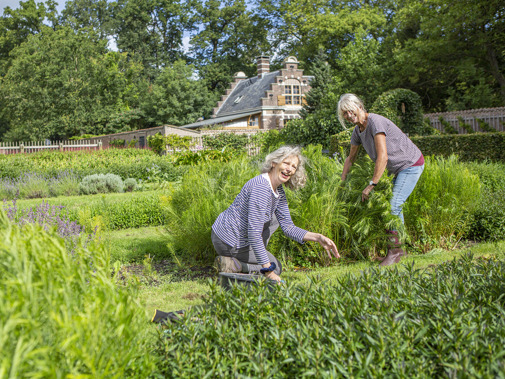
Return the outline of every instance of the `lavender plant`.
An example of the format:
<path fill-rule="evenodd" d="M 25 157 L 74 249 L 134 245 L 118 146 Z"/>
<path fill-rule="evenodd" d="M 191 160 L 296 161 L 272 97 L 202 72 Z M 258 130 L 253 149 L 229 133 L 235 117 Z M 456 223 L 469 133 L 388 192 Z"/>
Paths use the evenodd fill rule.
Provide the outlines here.
<path fill-rule="evenodd" d="M 46 202 L 42 202 L 34 208 L 18 209 L 17 202 L 15 198 L 10 204 L 4 199 L 3 207 L 9 219 L 14 223 L 20 226 L 28 224 L 38 224 L 46 231 L 52 229 L 56 229 L 57 234 L 64 239 L 68 252 L 73 254 L 77 245 L 82 241 L 85 245 L 95 238 L 96 230 L 90 233 L 85 233 L 84 228 L 75 221 L 71 221 L 67 215 L 63 212 L 64 206 L 52 205 Z"/>
<path fill-rule="evenodd" d="M 0 178 L 0 199 L 8 199 L 6 200 L 20 199 L 43 198 L 61 196 L 69 196 L 78 194 L 78 179 L 72 171 L 65 170 L 55 176 L 48 177 L 38 173 L 30 172 L 26 172 L 15 178 Z"/>

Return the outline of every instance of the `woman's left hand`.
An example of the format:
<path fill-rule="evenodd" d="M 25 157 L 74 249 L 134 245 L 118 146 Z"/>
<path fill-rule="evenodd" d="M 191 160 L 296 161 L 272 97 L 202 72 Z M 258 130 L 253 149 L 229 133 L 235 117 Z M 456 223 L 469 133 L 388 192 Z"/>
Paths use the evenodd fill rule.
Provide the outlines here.
<path fill-rule="evenodd" d="M 340 258 L 337 248 L 334 242 L 329 238 L 325 236 L 320 234 L 318 239 L 317 240 L 317 241 L 326 251 L 330 259 L 332 259 L 332 257 L 330 253 L 332 253 L 335 258 Z"/>
<path fill-rule="evenodd" d="M 307 241 L 311 241 L 318 242 L 326 251 L 330 259 L 332 259 L 331 253 L 336 258 L 340 258 L 337 248 L 334 242 L 329 238 L 319 233 L 307 232 L 302 240 Z"/>

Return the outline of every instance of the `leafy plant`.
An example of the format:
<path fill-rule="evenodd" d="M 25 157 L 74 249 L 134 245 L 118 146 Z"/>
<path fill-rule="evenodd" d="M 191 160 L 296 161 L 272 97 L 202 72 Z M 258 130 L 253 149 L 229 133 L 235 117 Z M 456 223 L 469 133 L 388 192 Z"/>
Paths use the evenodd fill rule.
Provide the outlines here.
<path fill-rule="evenodd" d="M 187 312 L 180 323 L 168 323 L 160 336 L 157 353 L 163 356 L 160 364 L 164 377 L 195 377 L 213 376 L 224 377 L 265 377 L 286 378 L 311 376 L 321 378 L 352 377 L 435 377 L 451 376 L 494 377 L 503 373 L 503 345 L 505 341 L 505 322 L 501 311 L 503 307 L 503 283 L 505 279 L 505 264 L 503 260 L 472 259 L 470 254 L 463 258 L 440 265 L 431 270 L 416 270 L 412 265 L 402 270 L 368 269 L 359 276 L 347 275 L 334 284 L 325 283 L 314 277 L 308 287 L 289 284 L 270 287 L 264 282 L 252 287 L 236 286 L 230 291 L 223 291 L 214 281 L 202 307 L 194 307 Z"/>
<path fill-rule="evenodd" d="M 228 132 L 224 132 L 211 135 L 203 135 L 202 137 L 204 146 L 209 149 L 214 150 L 221 150 L 225 148 L 229 149 L 233 149 L 242 152 L 244 152 L 247 144 L 249 143 L 249 136 L 245 134 L 239 134 Z"/>
<path fill-rule="evenodd" d="M 414 246 L 426 251 L 436 247 L 451 247 L 461 239 L 469 230 L 472 212 L 479 200 L 481 193 L 481 186 L 478 176 L 472 173 L 459 162 L 456 156 L 452 156 L 447 159 L 439 157 L 426 157 L 425 168 L 414 191 L 410 196 L 404 207 L 405 222 Z"/>
<path fill-rule="evenodd" d="M 124 189 L 126 192 L 130 192 L 134 191 L 137 187 L 137 181 L 133 178 L 127 178 L 124 182 Z"/>
<path fill-rule="evenodd" d="M 103 193 L 120 192 L 124 192 L 124 184 L 122 180 L 118 175 L 112 174 L 96 174 L 84 177 L 79 186 L 80 193 L 85 195 Z"/>
<path fill-rule="evenodd" d="M 483 120 L 479 118 L 476 118 L 476 120 L 478 123 L 480 128 L 485 132 L 496 132 L 496 129 Z"/>
<path fill-rule="evenodd" d="M 30 224 L 19 226 L 10 223 L 4 212 L 0 211 L 0 305 L 0 317 L 2 328 L 0 372 L 13 377 L 64 377 L 72 373 L 78 375 L 114 377 L 148 377 L 156 374 L 155 357 L 146 353 L 149 349 L 145 331 L 145 316 L 132 297 L 133 288 L 128 292 L 115 286 L 107 253 L 101 244 L 90 244 L 87 249 L 78 243 L 73 254 L 69 254 L 62 239 L 51 230 L 45 231 L 41 226 Z"/>
<path fill-rule="evenodd" d="M 452 134 L 458 134 L 458 131 L 447 121 L 441 116 L 439 116 L 439 120 L 443 127 L 445 131 L 445 133 Z"/>
<path fill-rule="evenodd" d="M 464 119 L 460 116 L 457 117 L 459 124 L 460 128 L 461 127 L 469 134 L 475 133 L 475 131 L 470 124 L 464 122 Z"/>
<path fill-rule="evenodd" d="M 109 143 L 110 146 L 118 148 L 121 148 L 125 146 L 125 140 L 123 139 L 114 139 L 115 140 L 111 140 Z"/>
<path fill-rule="evenodd" d="M 370 108 L 370 111 L 381 115 L 389 119 L 399 127 L 402 131 L 411 135 L 415 135 L 422 134 L 423 126 L 423 113 L 421 99 L 419 95 L 411 90 L 403 89 L 393 89 L 395 90 L 388 91 L 380 95 Z"/>

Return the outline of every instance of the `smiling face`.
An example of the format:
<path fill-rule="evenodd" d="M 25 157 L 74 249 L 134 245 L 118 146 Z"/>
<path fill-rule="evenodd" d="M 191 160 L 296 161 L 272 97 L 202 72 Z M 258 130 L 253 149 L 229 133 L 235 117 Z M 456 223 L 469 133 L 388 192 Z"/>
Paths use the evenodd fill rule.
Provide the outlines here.
<path fill-rule="evenodd" d="M 359 108 L 355 109 L 357 110 L 353 110 L 343 111 L 343 117 L 348 121 L 355 125 L 360 124 L 364 121 L 366 114 L 363 109 Z"/>
<path fill-rule="evenodd" d="M 280 185 L 286 183 L 295 173 L 298 167 L 299 161 L 298 157 L 294 155 L 285 158 L 280 164 L 272 163 L 272 168 L 269 173 L 270 179 L 274 190 Z"/>

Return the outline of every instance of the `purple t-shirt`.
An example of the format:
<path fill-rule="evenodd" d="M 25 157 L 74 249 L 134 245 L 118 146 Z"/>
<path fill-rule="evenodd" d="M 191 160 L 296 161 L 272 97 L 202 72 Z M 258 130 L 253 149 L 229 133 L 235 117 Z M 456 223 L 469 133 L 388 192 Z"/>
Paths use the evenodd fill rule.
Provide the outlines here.
<path fill-rule="evenodd" d="M 351 137 L 351 145 L 362 145 L 371 159 L 375 162 L 377 158 L 377 154 L 374 141 L 374 136 L 379 133 L 384 133 L 386 136 L 386 145 L 388 158 L 387 167 L 389 173 L 396 175 L 401 171 L 414 165 L 420 158 L 422 154 L 418 147 L 390 120 L 377 114 L 369 113 L 367 127 L 363 132 L 360 133 L 359 126 L 356 126 Z"/>

